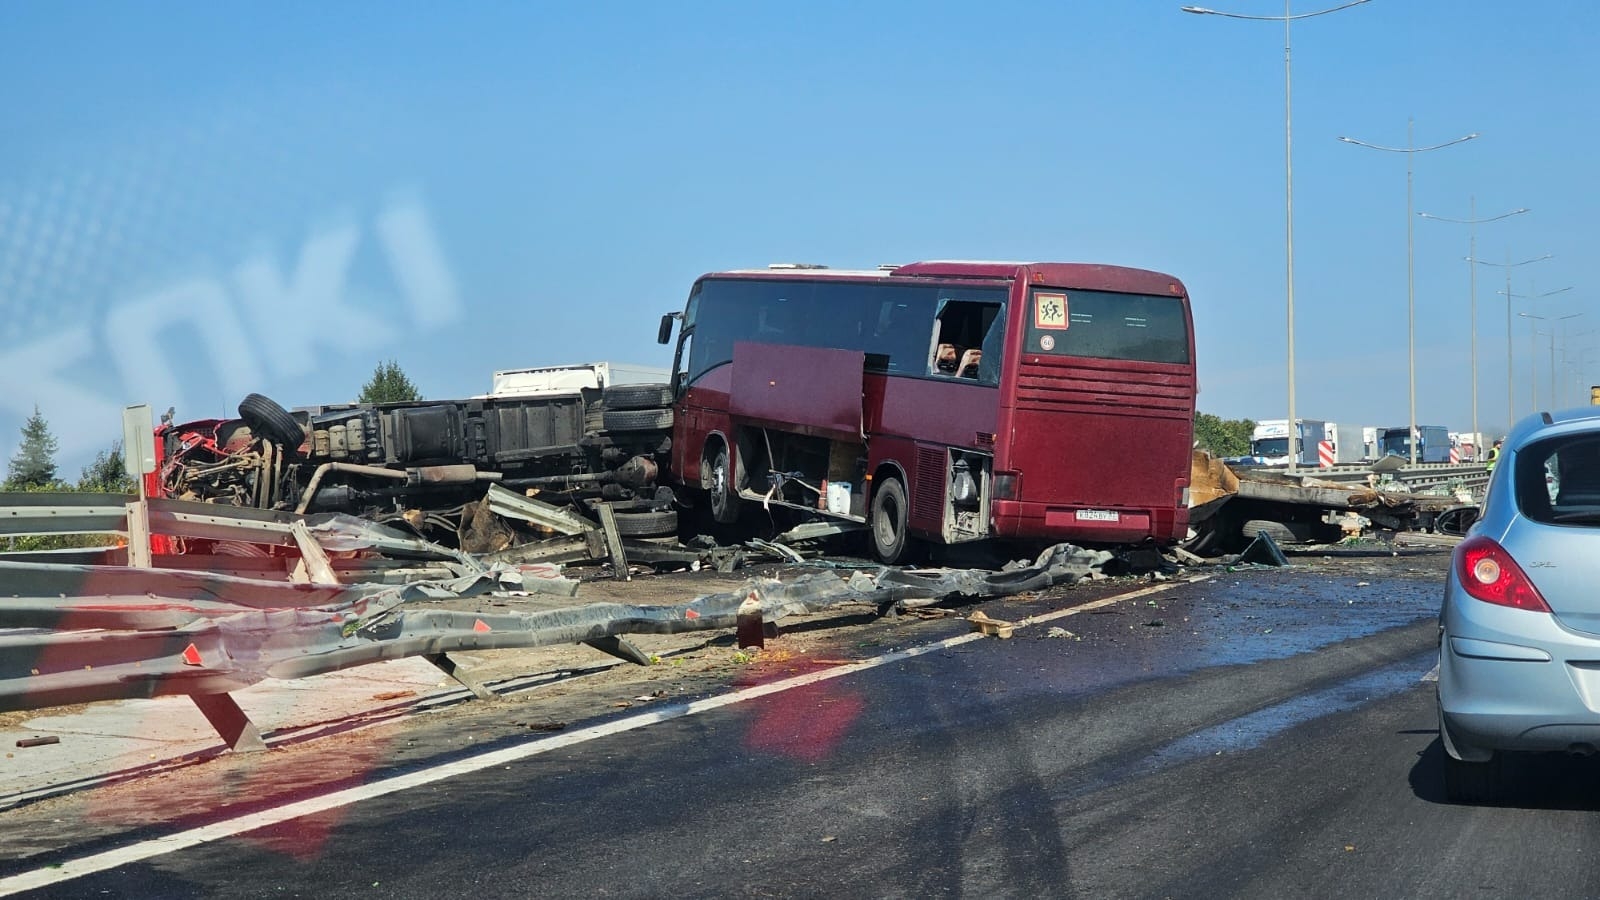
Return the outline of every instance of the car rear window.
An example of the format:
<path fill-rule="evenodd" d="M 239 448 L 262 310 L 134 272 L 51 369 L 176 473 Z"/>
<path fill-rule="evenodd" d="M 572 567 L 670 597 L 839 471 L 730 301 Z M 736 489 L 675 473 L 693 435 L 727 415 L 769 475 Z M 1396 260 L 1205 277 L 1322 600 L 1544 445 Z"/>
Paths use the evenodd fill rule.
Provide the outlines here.
<path fill-rule="evenodd" d="M 1514 475 L 1518 506 L 1523 515 L 1537 522 L 1583 527 L 1600 527 L 1600 434 L 1586 433 L 1551 438 L 1532 443 L 1517 452 Z"/>

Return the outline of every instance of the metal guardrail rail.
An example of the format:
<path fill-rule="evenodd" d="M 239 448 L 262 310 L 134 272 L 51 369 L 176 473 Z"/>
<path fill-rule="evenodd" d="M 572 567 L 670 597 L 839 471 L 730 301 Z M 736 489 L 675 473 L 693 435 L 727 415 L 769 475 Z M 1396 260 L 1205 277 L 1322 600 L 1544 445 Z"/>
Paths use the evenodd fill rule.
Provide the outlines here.
<path fill-rule="evenodd" d="M 1386 478 L 1399 482 L 1414 491 L 1458 484 L 1480 493 L 1490 474 L 1483 464 L 1459 464 L 1437 463 L 1429 464 L 1406 465 L 1388 472 L 1376 471 L 1372 465 L 1337 466 L 1326 468 L 1299 468 L 1292 475 L 1303 480 L 1310 479 L 1351 484 L 1366 484 L 1375 479 L 1381 481 Z M 1263 471 L 1284 476 L 1292 474 L 1282 467 L 1249 467 L 1240 471 Z"/>
<path fill-rule="evenodd" d="M 94 494 L 0 494 L 0 535 L 120 532 L 129 536 L 128 559 L 150 531 L 297 550 L 302 566 L 279 580 L 143 565 L 88 565 L 0 559 L 6 596 L 0 598 L 0 712 L 103 700 L 187 694 L 233 750 L 264 750 L 261 733 L 227 692 L 271 678 L 299 678 L 385 660 L 419 655 L 482 697 L 493 695 L 447 656 L 450 651 L 582 643 L 632 663 L 649 662 L 624 636 L 639 633 L 672 633 L 769 623 L 850 603 L 919 607 L 953 596 L 992 597 L 1042 589 L 1088 577 L 1112 556 L 1062 544 L 1042 554 L 1033 566 L 1009 571 L 944 570 L 929 575 L 886 568 L 870 573 L 808 575 L 791 582 L 757 578 L 738 591 L 707 595 L 681 605 L 643 606 L 550 599 L 520 612 L 450 609 L 438 602 L 536 590 L 531 582 L 550 579 L 553 567 L 472 557 L 368 521 L 340 515 L 306 516 L 177 501 Z M 405 583 L 343 582 L 327 553 L 361 549 L 404 560 L 431 560 L 455 575 Z"/>

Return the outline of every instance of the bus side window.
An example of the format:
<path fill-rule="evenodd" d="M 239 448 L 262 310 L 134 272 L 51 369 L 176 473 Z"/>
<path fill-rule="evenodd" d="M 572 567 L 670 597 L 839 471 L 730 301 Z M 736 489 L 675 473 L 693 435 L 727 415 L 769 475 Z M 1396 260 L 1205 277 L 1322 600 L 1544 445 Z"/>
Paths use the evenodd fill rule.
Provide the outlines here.
<path fill-rule="evenodd" d="M 942 304 L 938 314 L 934 349 L 929 368 L 930 374 L 971 379 L 990 384 L 998 384 L 998 368 L 1003 342 L 1003 317 L 999 304 L 946 300 Z"/>

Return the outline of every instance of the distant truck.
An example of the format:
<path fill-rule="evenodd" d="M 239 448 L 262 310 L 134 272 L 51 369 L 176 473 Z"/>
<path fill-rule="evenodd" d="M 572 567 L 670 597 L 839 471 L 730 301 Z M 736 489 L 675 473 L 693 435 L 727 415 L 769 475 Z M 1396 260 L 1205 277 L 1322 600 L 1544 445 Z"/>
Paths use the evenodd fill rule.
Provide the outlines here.
<path fill-rule="evenodd" d="M 1333 455 L 1333 465 L 1352 465 L 1371 458 L 1363 435 L 1368 429 L 1362 426 L 1341 424 L 1329 422 L 1325 424 L 1326 441 L 1332 445 Z"/>
<path fill-rule="evenodd" d="M 1443 426 L 1432 426 L 1418 425 L 1416 429 L 1417 435 L 1416 461 L 1420 463 L 1448 463 L 1451 445 L 1447 428 Z M 1381 456 L 1396 456 L 1409 461 L 1411 457 L 1411 439 L 1409 426 L 1395 426 L 1381 429 L 1380 444 Z"/>
<path fill-rule="evenodd" d="M 1482 456 L 1487 443 L 1482 433 L 1466 432 L 1451 432 L 1449 436 L 1452 447 L 1457 451 L 1457 461 L 1462 463 L 1478 461 Z"/>
<path fill-rule="evenodd" d="M 1253 431 L 1251 443 L 1251 458 L 1256 464 L 1270 466 L 1287 466 L 1289 458 L 1289 431 L 1286 420 L 1263 420 L 1258 423 Z M 1315 467 L 1319 465 L 1319 443 L 1326 439 L 1326 423 L 1321 420 L 1297 419 L 1299 445 L 1295 463 L 1300 466 Z"/>

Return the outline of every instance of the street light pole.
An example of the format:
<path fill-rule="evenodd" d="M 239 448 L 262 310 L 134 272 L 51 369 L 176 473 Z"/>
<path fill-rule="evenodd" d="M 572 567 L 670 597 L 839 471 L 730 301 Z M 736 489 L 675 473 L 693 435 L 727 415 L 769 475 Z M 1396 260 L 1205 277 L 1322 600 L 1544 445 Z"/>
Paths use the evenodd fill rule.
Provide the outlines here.
<path fill-rule="evenodd" d="M 1501 263 L 1473 258 L 1469 258 L 1469 263 L 1498 266 L 1506 270 L 1506 288 L 1504 292 L 1506 299 L 1506 338 L 1508 419 L 1506 425 L 1508 434 L 1515 422 L 1514 405 L 1513 349 L 1512 342 L 1512 314 L 1511 269 L 1532 263 L 1552 258 L 1551 253 L 1511 264 L 1508 252 L 1506 263 Z"/>
<path fill-rule="evenodd" d="M 1562 404 L 1559 398 L 1556 376 L 1556 337 L 1553 332 L 1551 336 L 1550 359 L 1551 393 L 1551 404 L 1553 408 L 1561 408 Z M 1567 337 L 1565 325 L 1561 325 L 1561 344 L 1563 359 L 1565 355 Z M 1579 312 L 1555 318 L 1555 322 L 1562 322 L 1583 316 L 1583 312 Z"/>
<path fill-rule="evenodd" d="M 1532 408 L 1530 412 L 1538 412 L 1537 393 L 1537 374 L 1536 345 L 1537 327 L 1530 321 L 1530 392 Z M 1529 301 L 1530 307 L 1533 301 L 1564 292 L 1573 289 L 1569 286 L 1556 290 L 1530 295 L 1513 294 L 1507 291 L 1508 305 L 1512 296 Z M 1534 315 L 1530 313 L 1518 313 L 1519 317 L 1542 320 L 1547 317 Z"/>
<path fill-rule="evenodd" d="M 1288 470 L 1293 473 L 1298 467 L 1300 437 L 1295 408 L 1295 332 L 1292 141 L 1292 90 L 1290 26 L 1293 21 L 1325 15 L 1369 2 L 1371 0 L 1352 0 L 1341 5 L 1309 13 L 1292 14 L 1292 0 L 1286 0 L 1283 16 L 1261 16 L 1230 13 L 1197 6 L 1181 6 L 1181 11 L 1192 14 L 1260 21 L 1283 21 L 1285 37 L 1284 58 L 1285 179 L 1286 259 L 1286 326 Z"/>
<path fill-rule="evenodd" d="M 1519 317 L 1530 319 L 1530 399 L 1533 413 L 1538 411 L 1537 394 L 1537 360 L 1536 339 L 1540 332 L 1532 320 L 1544 321 L 1547 317 L 1525 313 L 1518 313 Z"/>
<path fill-rule="evenodd" d="M 1495 216 L 1480 219 L 1476 217 L 1475 196 L 1469 198 L 1469 218 L 1464 220 L 1437 216 L 1424 212 L 1419 212 L 1417 217 L 1469 225 L 1469 283 L 1471 319 L 1471 397 L 1472 423 L 1475 459 L 1482 456 L 1478 393 L 1479 389 L 1476 291 L 1475 240 L 1476 226 L 1529 212 L 1528 208 L 1520 208 Z"/>
<path fill-rule="evenodd" d="M 1417 461 L 1416 445 L 1417 441 L 1415 339 L 1414 264 L 1413 191 L 1413 158 L 1417 153 L 1437 150 L 1474 139 L 1480 136 L 1475 132 L 1450 141 L 1432 146 L 1420 148 L 1415 147 L 1413 136 L 1413 120 L 1408 118 L 1407 146 L 1402 148 L 1382 146 L 1343 136 L 1338 137 L 1340 141 L 1376 150 L 1405 153 L 1407 161 L 1407 262 L 1408 284 L 1408 348 L 1410 427 L 1410 463 L 1415 465 Z"/>

